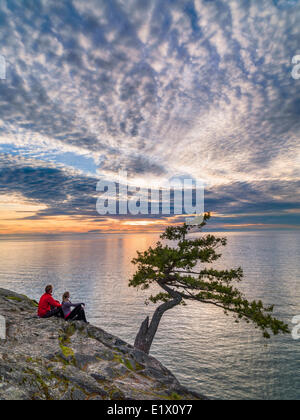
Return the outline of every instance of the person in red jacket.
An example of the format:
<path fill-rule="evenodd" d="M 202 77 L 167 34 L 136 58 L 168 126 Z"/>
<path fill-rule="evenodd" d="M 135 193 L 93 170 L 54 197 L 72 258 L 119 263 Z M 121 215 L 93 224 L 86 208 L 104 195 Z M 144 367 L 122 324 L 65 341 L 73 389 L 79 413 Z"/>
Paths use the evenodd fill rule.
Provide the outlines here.
<path fill-rule="evenodd" d="M 62 309 L 62 305 L 57 301 L 53 299 L 52 295 L 53 289 L 52 285 L 48 285 L 45 289 L 45 294 L 41 297 L 38 308 L 38 316 L 41 318 L 49 318 L 54 316 L 57 317 L 64 317 Z"/>

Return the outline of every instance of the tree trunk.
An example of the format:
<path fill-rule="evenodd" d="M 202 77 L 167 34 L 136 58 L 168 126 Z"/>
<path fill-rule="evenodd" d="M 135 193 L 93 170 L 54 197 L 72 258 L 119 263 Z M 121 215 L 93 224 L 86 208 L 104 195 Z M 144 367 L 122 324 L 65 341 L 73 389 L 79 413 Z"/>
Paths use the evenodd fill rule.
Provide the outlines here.
<path fill-rule="evenodd" d="M 164 285 L 160 284 L 174 299 L 159 306 L 154 313 L 150 325 L 149 324 L 149 316 L 144 320 L 136 337 L 134 347 L 148 354 L 150 353 L 150 349 L 159 326 L 162 317 L 165 312 L 180 304 L 182 300 L 180 293 L 176 292 Z"/>

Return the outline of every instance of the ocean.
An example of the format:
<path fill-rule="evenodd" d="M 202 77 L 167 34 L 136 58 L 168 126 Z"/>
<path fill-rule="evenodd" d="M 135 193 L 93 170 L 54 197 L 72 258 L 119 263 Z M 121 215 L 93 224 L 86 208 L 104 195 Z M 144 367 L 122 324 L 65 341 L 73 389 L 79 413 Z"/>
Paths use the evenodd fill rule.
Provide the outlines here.
<path fill-rule="evenodd" d="M 137 250 L 144 250 L 158 240 L 158 234 L 126 234 L 98 235 L 85 235 L 29 236 L 0 237 L 0 286 L 29 296 L 38 300 L 46 284 L 53 284 L 55 298 L 60 299 L 64 291 L 70 291 L 73 301 L 86 302 L 87 314 L 90 322 L 116 335 L 132 344 L 141 322 L 153 312 L 154 306 L 143 304 L 152 291 L 138 291 L 128 287 L 128 280 L 135 270 L 131 262 Z M 279 336 L 266 341 L 253 326 L 242 323 L 237 325 L 218 308 L 194 302 L 185 307 L 178 307 L 165 314 L 153 345 L 152 354 L 175 374 L 182 384 L 213 399 L 261 399 L 266 400 L 285 399 L 300 399 L 300 340 L 294 340 L 291 335 Z M 228 238 L 228 245 L 224 250 L 222 259 L 217 263 L 218 268 L 230 268 L 242 266 L 246 277 L 240 286 L 250 299 L 261 299 L 268 304 L 275 304 L 275 315 L 280 317 L 293 328 L 291 322 L 293 317 L 300 314 L 300 258 L 300 234 L 292 231 L 263 231 L 244 233 L 240 232 L 217 234 Z"/>

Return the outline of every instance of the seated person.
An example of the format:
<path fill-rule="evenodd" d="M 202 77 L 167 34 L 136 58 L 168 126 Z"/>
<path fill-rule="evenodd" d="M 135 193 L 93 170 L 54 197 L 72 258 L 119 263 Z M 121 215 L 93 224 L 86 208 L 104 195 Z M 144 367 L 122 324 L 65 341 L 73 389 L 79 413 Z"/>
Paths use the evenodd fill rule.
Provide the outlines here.
<path fill-rule="evenodd" d="M 53 299 L 52 295 L 53 291 L 53 287 L 49 284 L 45 289 L 45 294 L 41 297 L 38 308 L 38 316 L 41 318 L 46 318 L 55 317 L 64 318 L 63 312 L 62 309 L 62 305 L 57 301 Z"/>
<path fill-rule="evenodd" d="M 87 323 L 85 312 L 84 308 L 82 307 L 86 305 L 83 303 L 72 303 L 70 300 L 70 294 L 69 292 L 65 292 L 63 296 L 62 309 L 64 316 L 65 320 L 83 321 Z M 72 312 L 71 310 L 72 306 L 74 308 Z"/>

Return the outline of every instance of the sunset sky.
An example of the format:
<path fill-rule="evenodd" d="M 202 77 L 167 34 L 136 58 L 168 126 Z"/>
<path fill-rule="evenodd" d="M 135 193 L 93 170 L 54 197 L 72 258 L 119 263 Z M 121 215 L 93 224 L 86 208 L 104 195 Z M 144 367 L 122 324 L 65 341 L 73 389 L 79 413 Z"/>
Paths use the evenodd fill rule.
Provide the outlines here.
<path fill-rule="evenodd" d="M 96 185 L 100 178 L 114 179 L 120 169 L 126 170 L 133 184 L 142 187 L 159 186 L 172 177 L 188 177 L 205 181 L 205 211 L 213 211 L 212 230 L 277 229 L 295 229 L 300 227 L 300 82 L 292 77 L 292 58 L 300 53 L 300 1 L 291 0 L 48 0 L 0 0 L 0 55 L 6 59 L 6 80 L 0 80 L 0 234 L 80 232 L 159 231 L 167 224 L 180 222 L 183 218 L 172 216 L 127 217 L 100 216 L 96 211 Z"/>

